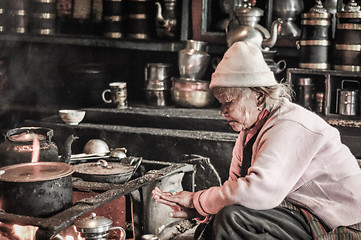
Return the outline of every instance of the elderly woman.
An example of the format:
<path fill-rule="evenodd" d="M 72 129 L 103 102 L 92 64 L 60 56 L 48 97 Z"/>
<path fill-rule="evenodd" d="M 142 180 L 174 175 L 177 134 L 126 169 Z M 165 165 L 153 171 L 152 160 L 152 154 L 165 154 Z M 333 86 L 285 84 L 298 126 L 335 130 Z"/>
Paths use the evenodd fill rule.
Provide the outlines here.
<path fill-rule="evenodd" d="M 261 52 L 254 44 L 246 42 L 236 42 L 227 51 L 212 76 L 210 87 L 221 104 L 221 113 L 235 131 L 240 132 L 234 147 L 228 180 L 222 185 L 197 192 L 162 192 L 159 188 L 153 191 L 154 200 L 172 207 L 171 217 L 180 218 L 195 218 L 202 223 L 197 229 L 195 239 L 247 239 L 339 239 L 361 239 L 361 192 L 360 188 L 361 178 L 361 171 L 355 158 L 347 147 L 341 143 L 339 132 L 317 115 L 302 107 L 290 102 L 290 89 L 285 85 L 277 82 L 264 60 Z"/>

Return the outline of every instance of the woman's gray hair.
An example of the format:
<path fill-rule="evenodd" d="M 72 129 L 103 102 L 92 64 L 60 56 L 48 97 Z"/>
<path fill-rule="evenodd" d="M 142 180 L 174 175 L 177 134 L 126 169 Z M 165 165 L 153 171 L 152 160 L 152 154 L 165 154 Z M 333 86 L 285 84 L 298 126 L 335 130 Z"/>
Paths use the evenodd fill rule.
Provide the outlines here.
<path fill-rule="evenodd" d="M 284 83 L 280 83 L 272 86 L 260 87 L 218 87 L 214 88 L 214 92 L 216 95 L 220 95 L 229 99 L 233 99 L 240 95 L 240 94 L 245 95 L 249 95 L 250 91 L 249 90 L 253 91 L 261 95 L 260 101 L 256 104 L 259 106 L 263 105 L 262 106 L 269 110 L 282 98 L 286 98 L 291 101 L 293 97 L 293 90 L 288 84 Z"/>

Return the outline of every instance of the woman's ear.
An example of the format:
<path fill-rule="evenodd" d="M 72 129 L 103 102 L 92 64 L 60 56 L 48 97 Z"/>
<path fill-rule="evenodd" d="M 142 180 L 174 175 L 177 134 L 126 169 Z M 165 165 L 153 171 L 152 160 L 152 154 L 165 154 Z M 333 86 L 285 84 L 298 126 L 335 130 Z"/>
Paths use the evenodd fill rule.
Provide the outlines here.
<path fill-rule="evenodd" d="M 258 101 L 257 104 L 258 106 L 262 104 L 263 104 L 265 96 L 263 95 L 265 94 L 260 93 L 256 93 L 257 101 Z"/>

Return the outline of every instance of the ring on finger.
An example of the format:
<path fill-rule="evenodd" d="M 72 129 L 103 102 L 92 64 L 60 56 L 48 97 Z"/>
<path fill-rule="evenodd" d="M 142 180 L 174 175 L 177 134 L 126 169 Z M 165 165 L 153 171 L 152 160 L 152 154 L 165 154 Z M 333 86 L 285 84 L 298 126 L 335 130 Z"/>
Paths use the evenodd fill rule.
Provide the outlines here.
<path fill-rule="evenodd" d="M 171 195 L 175 195 L 176 193 L 176 191 L 174 190 L 172 190 L 170 191 Z"/>

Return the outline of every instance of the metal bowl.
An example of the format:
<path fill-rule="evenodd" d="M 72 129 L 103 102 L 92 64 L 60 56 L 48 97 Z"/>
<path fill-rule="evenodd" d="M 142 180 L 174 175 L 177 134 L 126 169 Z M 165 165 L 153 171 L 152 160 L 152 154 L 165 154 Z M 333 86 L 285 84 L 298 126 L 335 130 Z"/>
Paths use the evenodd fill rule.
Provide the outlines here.
<path fill-rule="evenodd" d="M 184 107 L 191 107 L 200 108 L 209 106 L 213 103 L 215 98 L 211 89 L 209 89 L 209 82 L 201 80 L 193 80 L 181 78 L 172 78 L 172 86 L 171 91 L 172 101 L 177 105 Z"/>

